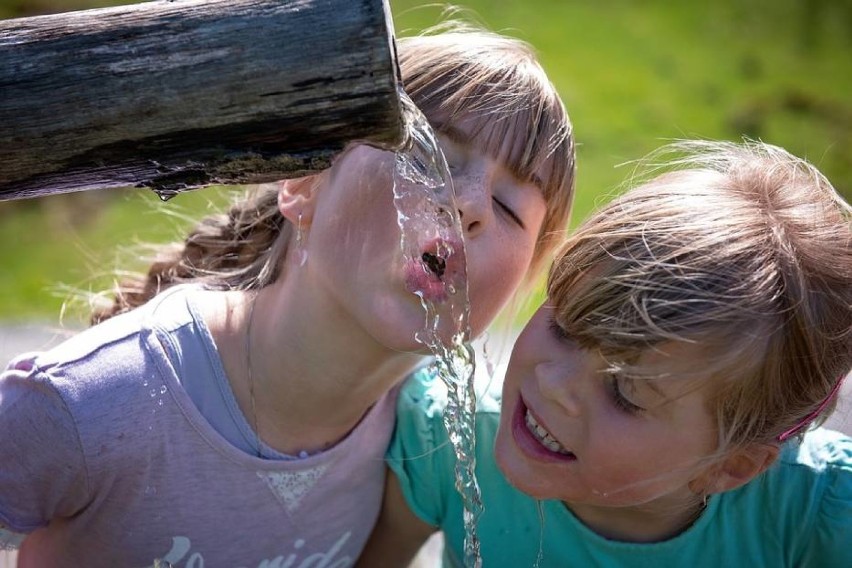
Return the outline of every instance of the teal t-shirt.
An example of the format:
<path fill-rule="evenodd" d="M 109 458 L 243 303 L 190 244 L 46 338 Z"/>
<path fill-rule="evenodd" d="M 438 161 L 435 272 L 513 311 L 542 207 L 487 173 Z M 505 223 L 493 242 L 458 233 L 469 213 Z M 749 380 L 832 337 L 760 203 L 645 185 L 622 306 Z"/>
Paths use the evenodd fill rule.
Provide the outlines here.
<path fill-rule="evenodd" d="M 709 567 L 847 567 L 852 565 L 852 438 L 821 428 L 808 433 L 802 443 L 790 442 L 784 447 L 780 459 L 763 475 L 739 489 L 711 497 L 701 517 L 683 533 L 667 541 L 648 544 L 618 542 L 605 539 L 584 526 L 560 501 L 538 501 L 514 489 L 502 476 L 492 457 L 492 446 L 499 422 L 499 397 L 487 395 L 480 398 L 476 420 L 476 471 L 484 507 L 478 526 L 484 568 L 534 566 L 541 551 L 540 568 L 573 566 L 622 567 L 665 567 L 670 566 Z M 408 379 L 399 398 L 396 433 L 388 452 L 388 463 L 398 477 L 409 506 L 424 521 L 443 530 L 445 537 L 444 566 L 462 566 L 464 534 L 461 500 L 454 487 L 454 455 L 441 419 L 447 393 L 443 383 L 424 369 Z"/>

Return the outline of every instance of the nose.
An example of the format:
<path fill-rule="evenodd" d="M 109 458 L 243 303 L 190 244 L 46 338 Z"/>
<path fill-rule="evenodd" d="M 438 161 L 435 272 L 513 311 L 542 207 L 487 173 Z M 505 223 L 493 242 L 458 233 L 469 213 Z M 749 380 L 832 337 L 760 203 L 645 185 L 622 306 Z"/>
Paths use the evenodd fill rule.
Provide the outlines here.
<path fill-rule="evenodd" d="M 545 399 L 558 405 L 569 416 L 576 417 L 581 414 L 582 406 L 582 387 L 578 374 L 579 370 L 567 365 L 559 363 L 542 363 L 535 368 L 539 391 Z"/>
<path fill-rule="evenodd" d="M 472 237 L 483 231 L 487 224 L 491 210 L 491 195 L 495 169 L 483 161 L 483 163 L 471 164 L 462 172 L 453 177 L 456 199 L 456 203 L 465 236 Z"/>

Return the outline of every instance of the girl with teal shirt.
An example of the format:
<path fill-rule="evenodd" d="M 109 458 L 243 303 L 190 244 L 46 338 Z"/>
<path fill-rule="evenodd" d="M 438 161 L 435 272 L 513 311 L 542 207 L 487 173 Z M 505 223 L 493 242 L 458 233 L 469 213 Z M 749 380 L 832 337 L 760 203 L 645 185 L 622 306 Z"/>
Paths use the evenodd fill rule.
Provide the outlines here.
<path fill-rule="evenodd" d="M 548 298 L 517 339 L 499 396 L 482 397 L 477 415 L 477 474 L 485 507 L 478 524 L 483 566 L 772 566 L 819 567 L 848 566 L 848 543 L 852 541 L 852 439 L 817 427 L 833 409 L 844 377 L 852 370 L 852 231 L 849 206 L 814 167 L 781 149 L 762 143 L 683 142 L 668 148 L 676 153 L 662 174 L 618 197 L 583 224 L 561 249 L 548 277 Z M 402 566 L 434 530 L 445 535 L 444 565 L 458 566 L 463 555 L 462 503 L 453 486 L 454 459 L 441 423 L 445 394 L 442 384 L 424 370 L 407 382 L 399 400 L 396 433 L 387 457 L 391 469 L 382 514 L 361 563 L 365 566 Z"/>

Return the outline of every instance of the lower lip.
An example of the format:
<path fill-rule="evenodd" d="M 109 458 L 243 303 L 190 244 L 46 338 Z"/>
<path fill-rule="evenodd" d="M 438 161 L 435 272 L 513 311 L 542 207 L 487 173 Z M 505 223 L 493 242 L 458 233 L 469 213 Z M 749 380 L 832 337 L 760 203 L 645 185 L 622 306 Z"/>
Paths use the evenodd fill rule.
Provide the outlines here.
<path fill-rule="evenodd" d="M 572 454 L 563 454 L 552 451 L 541 444 L 533 435 L 529 430 L 526 424 L 526 416 L 527 408 L 522 399 L 519 399 L 512 418 L 512 429 L 513 437 L 517 445 L 526 456 L 532 459 L 552 463 L 564 463 L 576 461 L 577 457 Z"/>
<path fill-rule="evenodd" d="M 422 297 L 424 300 L 437 303 L 443 302 L 447 300 L 448 295 L 443 281 L 431 272 L 424 268 L 421 262 L 415 260 L 411 260 L 405 263 L 405 285 L 407 290 L 412 293 Z"/>

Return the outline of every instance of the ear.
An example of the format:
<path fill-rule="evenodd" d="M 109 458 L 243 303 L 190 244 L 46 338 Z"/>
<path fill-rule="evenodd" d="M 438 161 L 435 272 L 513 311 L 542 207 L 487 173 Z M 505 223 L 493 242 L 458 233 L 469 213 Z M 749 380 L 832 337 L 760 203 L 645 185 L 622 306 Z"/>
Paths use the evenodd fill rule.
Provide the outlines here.
<path fill-rule="evenodd" d="M 777 460 L 780 450 L 779 446 L 771 444 L 755 443 L 733 451 L 725 457 L 713 468 L 712 479 L 708 479 L 706 483 L 697 485 L 703 485 L 705 493 L 719 493 L 732 490 L 747 483 L 764 472 Z"/>
<path fill-rule="evenodd" d="M 301 215 L 301 223 L 305 226 L 310 225 L 314 211 L 317 191 L 321 181 L 321 174 L 278 181 L 278 211 L 295 226 Z"/>

